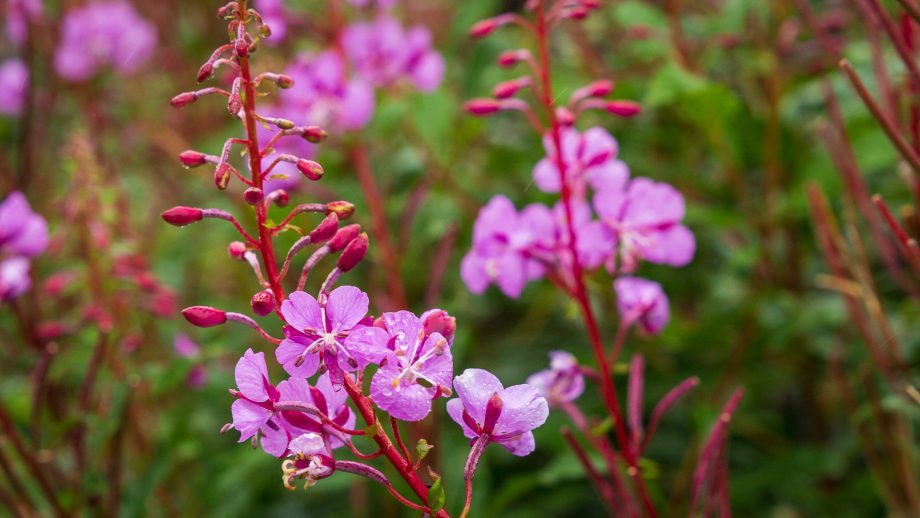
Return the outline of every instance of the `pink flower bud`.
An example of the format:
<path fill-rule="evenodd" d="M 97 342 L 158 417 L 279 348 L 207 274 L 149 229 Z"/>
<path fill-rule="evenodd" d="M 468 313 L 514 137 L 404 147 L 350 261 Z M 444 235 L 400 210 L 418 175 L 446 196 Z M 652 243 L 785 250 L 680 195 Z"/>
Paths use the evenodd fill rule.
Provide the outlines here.
<path fill-rule="evenodd" d="M 367 252 L 369 241 L 367 233 L 361 233 L 347 245 L 339 258 L 336 266 L 343 272 L 347 272 L 356 266 L 365 256 Z"/>
<path fill-rule="evenodd" d="M 328 136 L 327 132 L 321 128 L 316 126 L 304 127 L 301 136 L 309 142 L 316 144 L 320 143 L 326 140 Z"/>
<path fill-rule="evenodd" d="M 610 113 L 622 117 L 633 117 L 641 112 L 641 105 L 632 101 L 619 100 L 608 102 L 604 109 Z"/>
<path fill-rule="evenodd" d="M 590 10 L 582 6 L 580 6 L 572 9 L 569 13 L 567 17 L 574 20 L 579 21 L 584 19 L 590 14 Z"/>
<path fill-rule="evenodd" d="M 355 239 L 360 232 L 361 228 L 359 224 L 353 224 L 340 228 L 327 244 L 331 252 L 336 252 L 344 248 L 354 239 Z"/>
<path fill-rule="evenodd" d="M 584 87 L 584 92 L 587 97 L 604 97 L 610 94 L 615 86 L 611 80 L 598 80 L 589 84 Z"/>
<path fill-rule="evenodd" d="M 421 317 L 425 334 L 429 335 L 436 332 L 442 335 L 448 342 L 452 342 L 456 331 L 456 319 L 445 311 L 440 309 L 433 309 L 424 313 Z"/>
<path fill-rule="evenodd" d="M 198 327 L 211 327 L 223 324 L 227 321 L 226 312 L 213 307 L 201 306 L 193 306 L 182 310 L 182 316 L 190 323 Z"/>
<path fill-rule="evenodd" d="M 234 116 L 238 114 L 242 109 L 242 101 L 239 95 L 235 94 L 231 94 L 229 98 L 227 107 L 229 112 Z"/>
<path fill-rule="evenodd" d="M 229 184 L 230 178 L 229 164 L 223 163 L 216 168 L 214 178 L 214 182 L 217 187 L 221 190 L 225 190 Z"/>
<path fill-rule="evenodd" d="M 500 67 L 507 68 L 511 67 L 524 60 L 530 57 L 529 51 L 525 49 L 519 49 L 515 50 L 503 51 L 497 58 L 497 62 Z"/>
<path fill-rule="evenodd" d="M 286 190 L 280 189 L 273 192 L 274 196 L 274 202 L 276 206 L 281 208 L 286 207 L 289 203 L 290 198 Z"/>
<path fill-rule="evenodd" d="M 327 203 L 326 205 L 327 213 L 334 213 L 338 216 L 339 220 L 346 220 L 354 215 L 356 209 L 353 203 L 339 200 Z"/>
<path fill-rule="evenodd" d="M 275 302 L 275 298 L 271 290 L 266 289 L 253 295 L 251 299 L 251 306 L 254 313 L 259 316 L 265 316 L 269 314 L 274 310 Z"/>
<path fill-rule="evenodd" d="M 327 215 L 324 219 L 314 230 L 309 233 L 310 243 L 321 243 L 333 237 L 338 229 L 339 223 L 339 219 L 336 213 L 332 212 Z"/>
<path fill-rule="evenodd" d="M 323 177 L 324 171 L 323 167 L 318 162 L 300 158 L 297 162 L 297 167 L 300 172 L 309 179 L 315 181 Z"/>
<path fill-rule="evenodd" d="M 207 155 L 198 151 L 190 150 L 185 150 L 178 156 L 182 164 L 187 167 L 198 167 L 207 163 Z"/>
<path fill-rule="evenodd" d="M 180 108 L 189 105 L 197 100 L 197 94 L 194 92 L 184 92 L 177 95 L 171 99 L 170 104 L 175 108 Z"/>
<path fill-rule="evenodd" d="M 529 77 L 525 77 L 502 82 L 494 87 L 492 93 L 496 99 L 506 99 L 514 96 L 520 90 L 530 85 L 531 81 Z"/>
<path fill-rule="evenodd" d="M 572 111 L 565 107 L 557 107 L 556 114 L 557 120 L 562 126 L 569 127 L 573 126 L 575 122 L 576 118 L 575 114 Z"/>
<path fill-rule="evenodd" d="M 228 246 L 228 254 L 232 259 L 242 260 L 243 256 L 247 249 L 246 245 L 242 242 L 238 241 L 232 241 Z"/>
<path fill-rule="evenodd" d="M 482 38 L 492 33 L 495 29 L 499 27 L 499 21 L 495 18 L 488 18 L 480 21 L 474 24 L 469 30 L 469 35 L 474 38 Z"/>
<path fill-rule="evenodd" d="M 261 202 L 264 198 L 264 193 L 261 189 L 254 187 L 250 187 L 245 190 L 243 194 L 244 201 L 250 205 L 255 205 Z"/>
<path fill-rule="evenodd" d="M 464 107 L 467 112 L 473 115 L 479 116 L 490 115 L 500 111 L 501 107 L 500 103 L 494 99 L 487 99 L 483 98 L 481 99 L 474 99 L 467 102 Z"/>
<path fill-rule="evenodd" d="M 201 220 L 203 216 L 203 209 L 183 206 L 176 206 L 162 213 L 161 216 L 166 222 L 175 226 L 184 226 Z"/>
<path fill-rule="evenodd" d="M 289 75 L 281 74 L 277 77 L 276 83 L 279 88 L 286 89 L 291 88 L 294 84 L 294 80 Z"/>
<path fill-rule="evenodd" d="M 234 47 L 237 55 L 242 58 L 248 56 L 249 52 L 249 44 L 244 38 L 240 38 L 235 41 Z"/>
<path fill-rule="evenodd" d="M 213 74 L 214 68 L 213 64 L 211 62 L 207 62 L 201 66 L 198 72 L 197 78 L 197 82 L 201 83 L 209 78 Z"/>

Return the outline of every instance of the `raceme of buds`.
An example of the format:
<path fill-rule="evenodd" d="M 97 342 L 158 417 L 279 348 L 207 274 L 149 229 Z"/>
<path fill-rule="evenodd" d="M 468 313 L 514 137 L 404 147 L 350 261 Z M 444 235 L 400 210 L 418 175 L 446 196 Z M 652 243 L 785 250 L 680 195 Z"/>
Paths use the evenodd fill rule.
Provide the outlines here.
<path fill-rule="evenodd" d="M 271 313 L 275 306 L 275 299 L 271 290 L 266 289 L 253 295 L 251 299 L 251 306 L 254 313 L 260 316 L 265 316 Z"/>
<path fill-rule="evenodd" d="M 198 327 L 211 327 L 223 324 L 227 321 L 227 315 L 225 311 L 216 308 L 205 306 L 193 306 L 182 310 L 183 317 L 190 323 Z"/>
<path fill-rule="evenodd" d="M 324 174 L 324 169 L 319 163 L 311 160 L 303 159 L 299 159 L 297 162 L 297 168 L 307 178 L 314 181 L 319 180 Z"/>
<path fill-rule="evenodd" d="M 343 273 L 349 271 L 357 265 L 365 256 L 367 252 L 369 241 L 367 233 L 361 233 L 348 244 L 345 248 L 338 260 L 337 266 Z"/>
<path fill-rule="evenodd" d="M 341 228 L 336 233 L 329 241 L 327 244 L 331 252 L 336 252 L 344 248 L 354 239 L 358 236 L 361 228 L 359 224 L 353 224 Z"/>
<path fill-rule="evenodd" d="M 177 206 L 166 211 L 161 214 L 162 219 L 168 223 L 175 226 L 184 226 L 199 221 L 203 218 L 203 213 L 202 209 L 198 208 L 182 206 Z"/>

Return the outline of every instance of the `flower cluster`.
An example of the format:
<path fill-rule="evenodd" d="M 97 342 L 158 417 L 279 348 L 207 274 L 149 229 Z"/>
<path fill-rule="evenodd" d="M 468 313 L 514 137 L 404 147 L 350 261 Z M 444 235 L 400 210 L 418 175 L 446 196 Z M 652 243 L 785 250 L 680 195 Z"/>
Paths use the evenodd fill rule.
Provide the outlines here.
<path fill-rule="evenodd" d="M 31 259 L 43 253 L 48 246 L 49 238 L 47 222 L 43 217 L 33 212 L 26 198 L 19 192 L 12 192 L 0 205 L 0 302 L 5 302 L 17 298 L 31 287 L 30 267 Z"/>

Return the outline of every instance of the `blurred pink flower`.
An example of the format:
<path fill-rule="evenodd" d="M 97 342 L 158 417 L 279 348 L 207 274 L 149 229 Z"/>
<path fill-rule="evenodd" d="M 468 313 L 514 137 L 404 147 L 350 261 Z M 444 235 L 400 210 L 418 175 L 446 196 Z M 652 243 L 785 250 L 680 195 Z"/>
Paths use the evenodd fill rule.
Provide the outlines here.
<path fill-rule="evenodd" d="M 29 273 L 30 267 L 30 262 L 27 258 L 21 257 L 14 257 L 0 260 L 0 302 L 4 302 L 12 300 L 27 292 L 31 286 L 31 281 Z"/>
<path fill-rule="evenodd" d="M 615 139 L 603 128 L 593 127 L 580 134 L 576 129 L 568 129 L 563 132 L 561 140 L 562 146 L 562 157 L 566 165 L 566 179 L 573 190 L 576 198 L 581 199 L 585 197 L 585 184 L 590 185 L 594 190 L 609 189 L 621 190 L 628 180 L 630 175 L 628 166 L 622 161 L 617 159 L 618 145 Z M 533 178 L 537 186 L 544 192 L 560 192 L 560 180 L 559 169 L 556 164 L 555 149 L 551 136 L 547 133 L 542 140 L 548 156 L 536 163 L 533 172 Z"/>
<path fill-rule="evenodd" d="M 24 62 L 14 58 L 3 61 L 0 65 L 0 114 L 15 116 L 20 114 L 25 105 L 27 91 L 29 84 L 29 74 L 28 69 Z"/>
<path fill-rule="evenodd" d="M 189 336 L 183 333 L 179 333 L 174 336 L 173 347 L 175 352 L 179 357 L 186 358 L 192 358 L 197 357 L 200 353 L 200 346 L 192 340 Z"/>
<path fill-rule="evenodd" d="M 7 35 L 10 41 L 17 45 L 22 45 L 28 34 L 28 24 L 30 20 L 35 20 L 40 17 L 43 11 L 43 5 L 41 0 L 8 0 L 6 8 L 6 29 Z"/>
<path fill-rule="evenodd" d="M 623 276 L 614 281 L 614 287 L 617 297 L 617 305 L 623 325 L 630 326 L 638 322 L 647 333 L 658 334 L 668 322 L 670 317 L 669 301 L 660 283 L 640 278 Z"/>
<path fill-rule="evenodd" d="M 577 399 L 584 392 L 584 378 L 575 357 L 566 351 L 553 351 L 549 353 L 550 359 L 550 368 L 538 372 L 528 377 L 527 384 L 537 387 L 551 406 L 557 406 Z"/>

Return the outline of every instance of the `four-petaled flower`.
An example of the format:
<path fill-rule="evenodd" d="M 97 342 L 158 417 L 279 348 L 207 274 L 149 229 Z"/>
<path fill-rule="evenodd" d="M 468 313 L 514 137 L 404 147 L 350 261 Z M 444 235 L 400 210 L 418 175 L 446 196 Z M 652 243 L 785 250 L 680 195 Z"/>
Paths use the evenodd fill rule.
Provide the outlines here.
<path fill-rule="evenodd" d="M 524 456 L 536 449 L 532 430 L 542 425 L 548 417 L 548 404 L 537 387 L 524 384 L 504 388 L 498 378 L 485 370 L 477 369 L 468 369 L 454 379 L 454 387 L 459 397 L 448 401 L 447 410 L 452 419 L 461 426 L 467 438 L 474 439 L 487 436 L 489 442 L 500 444 L 515 455 Z"/>
<path fill-rule="evenodd" d="M 662 330 L 669 320 L 670 315 L 669 302 L 660 283 L 640 278 L 623 276 L 614 281 L 614 288 L 617 298 L 617 305 L 622 324 L 628 326 L 638 322 L 647 333 L 657 334 Z"/>
<path fill-rule="evenodd" d="M 566 351 L 553 351 L 549 353 L 550 359 L 550 368 L 538 372 L 528 377 L 527 384 L 537 387 L 551 406 L 556 406 L 573 401 L 579 397 L 584 391 L 584 378 L 575 357 Z"/>

